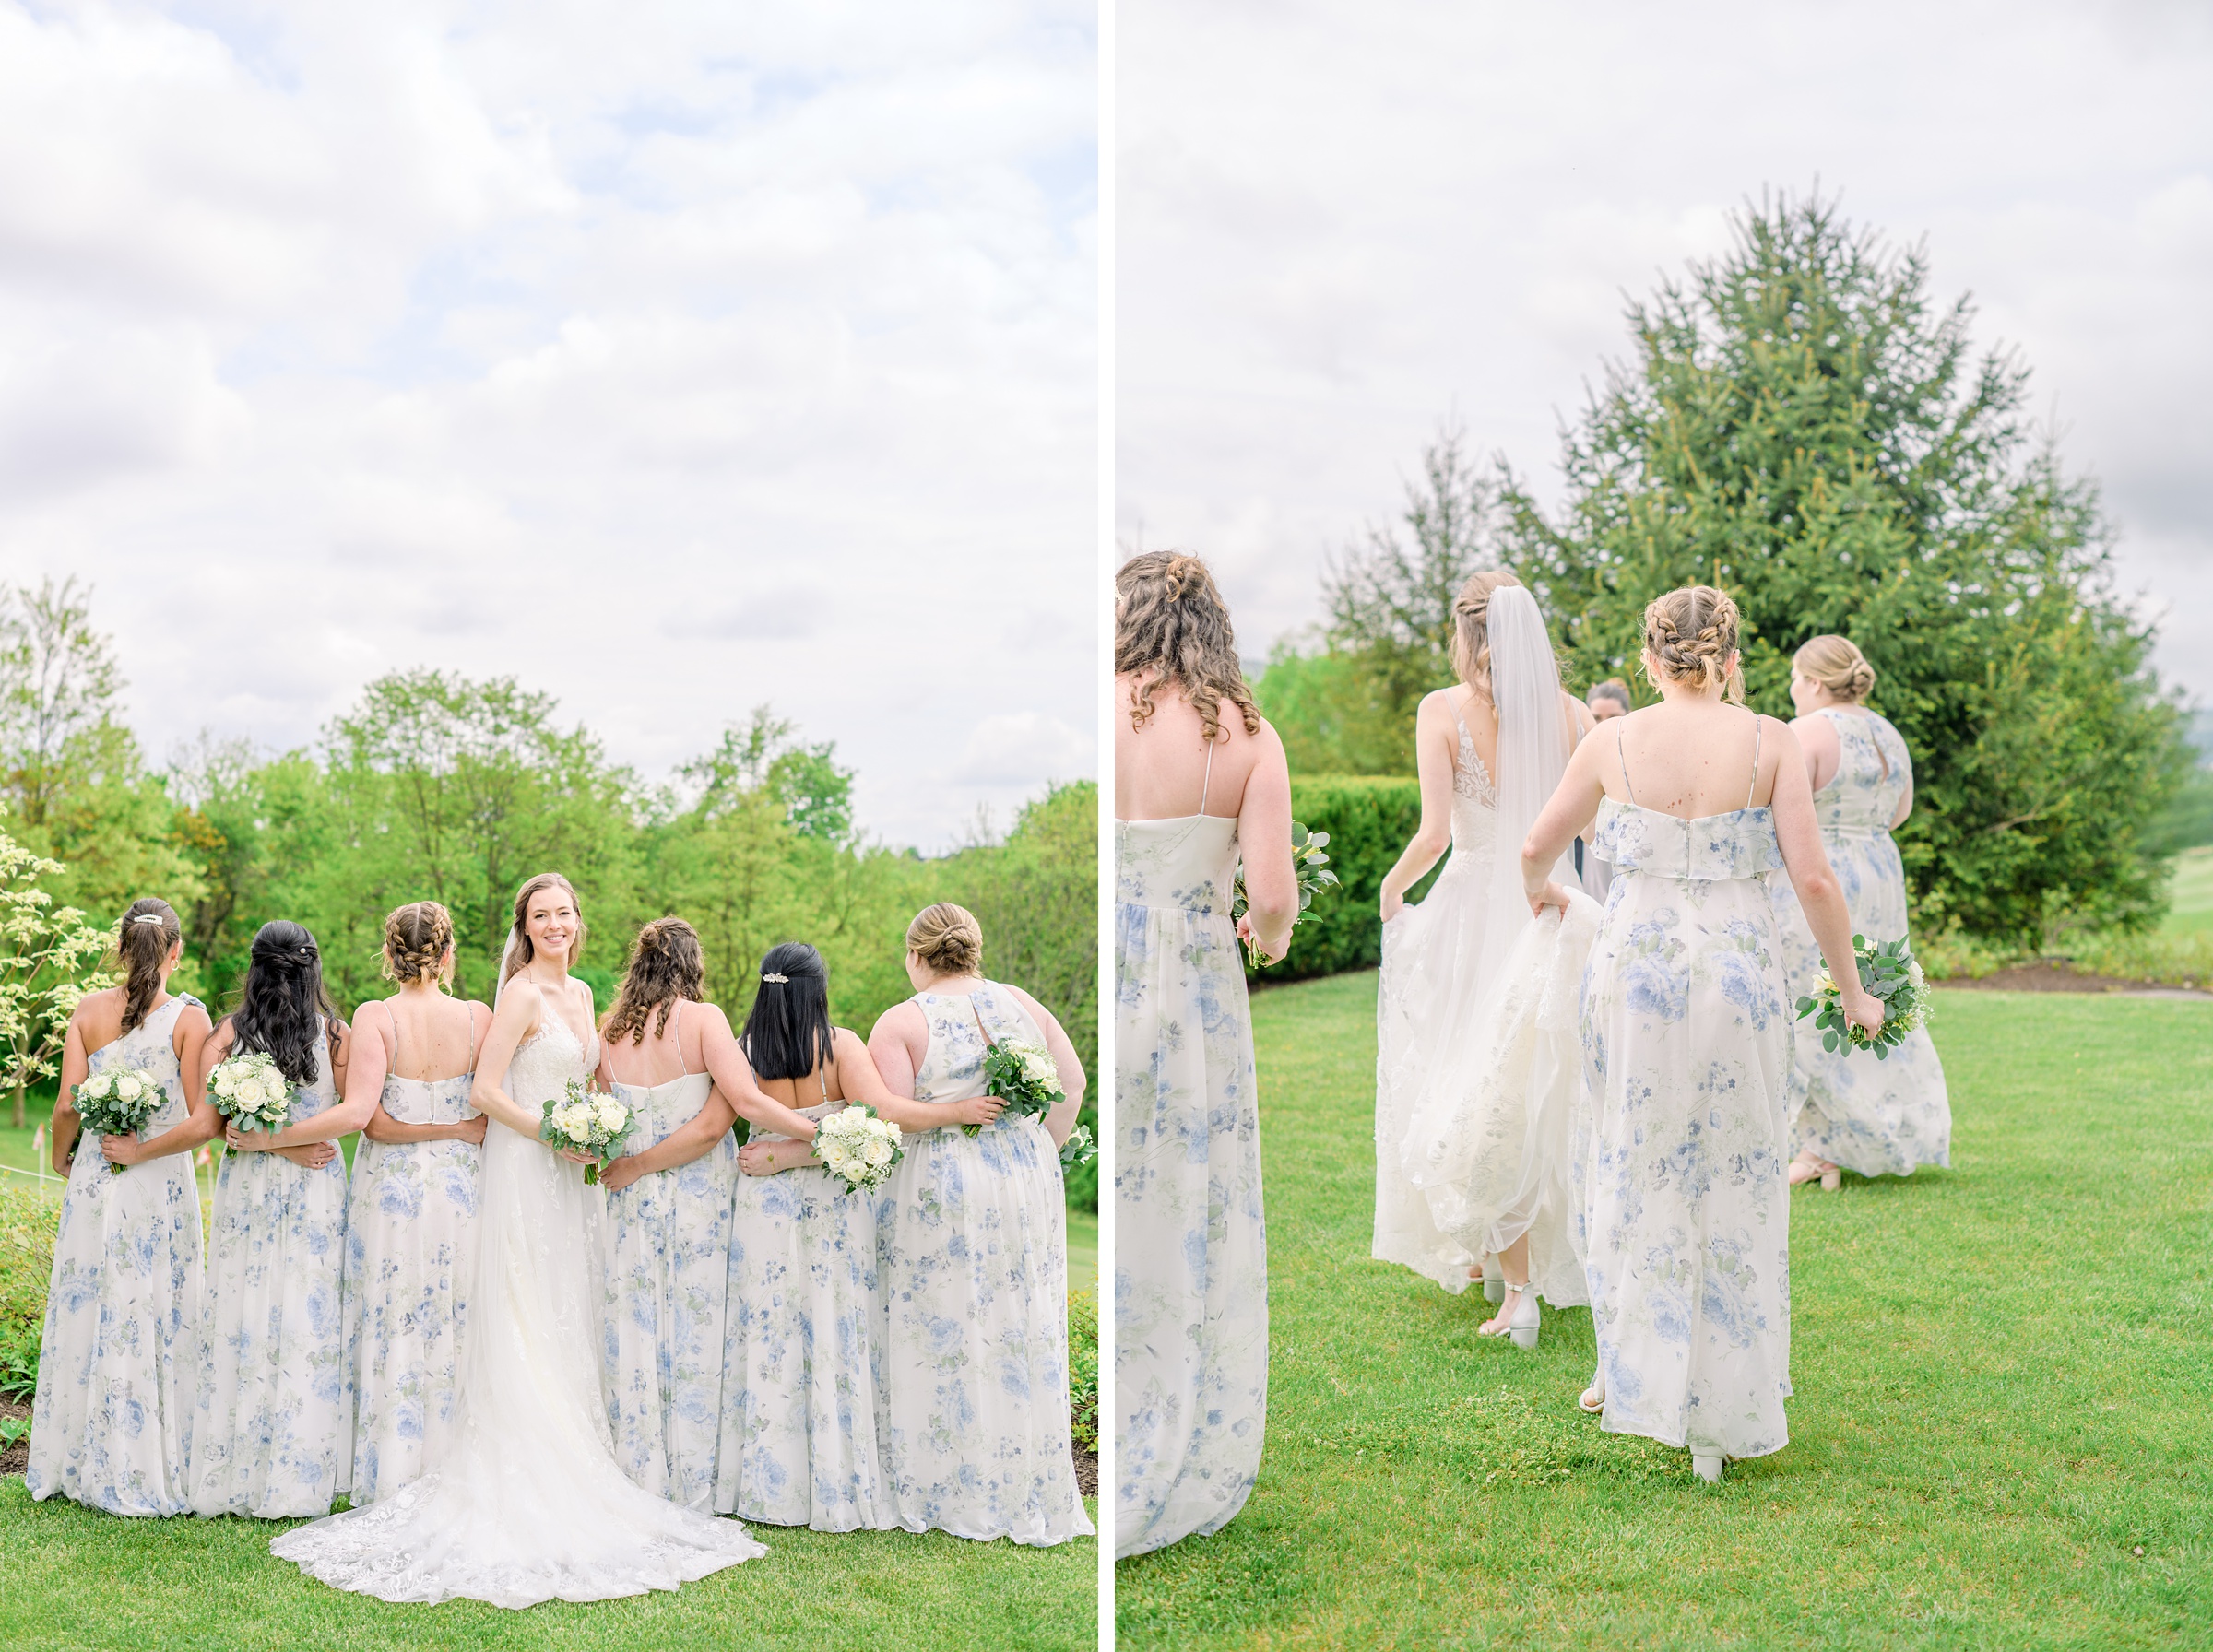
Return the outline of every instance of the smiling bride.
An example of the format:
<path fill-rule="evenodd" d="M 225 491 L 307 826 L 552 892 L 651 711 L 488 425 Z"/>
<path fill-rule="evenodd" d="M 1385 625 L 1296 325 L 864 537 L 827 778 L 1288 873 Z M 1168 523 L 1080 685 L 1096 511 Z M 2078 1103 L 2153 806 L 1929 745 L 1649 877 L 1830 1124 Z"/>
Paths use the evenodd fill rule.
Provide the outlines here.
<path fill-rule="evenodd" d="M 477 1273 L 463 1346 L 458 1419 L 446 1454 L 423 1476 L 368 1507 L 321 1518 L 275 1538 L 271 1552 L 333 1587 L 393 1601 L 432 1602 L 459 1597 L 516 1609 L 553 1599 L 585 1602 L 670 1588 L 767 1552 L 739 1523 L 681 1508 L 635 1486 L 617 1464 L 599 1387 L 595 1342 L 603 1192 L 538 1139 L 543 1105 L 598 1063 L 589 988 L 570 975 L 586 932 L 569 881 L 550 872 L 529 879 L 517 893 L 495 1012 L 479 1056 L 470 1103 L 497 1125 L 485 1140 Z"/>

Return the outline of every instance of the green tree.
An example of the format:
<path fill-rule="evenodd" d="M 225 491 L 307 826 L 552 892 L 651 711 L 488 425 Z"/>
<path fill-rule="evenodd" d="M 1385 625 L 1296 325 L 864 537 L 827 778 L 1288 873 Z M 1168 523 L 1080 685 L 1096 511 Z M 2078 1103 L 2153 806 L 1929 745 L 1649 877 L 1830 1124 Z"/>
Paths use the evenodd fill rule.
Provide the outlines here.
<path fill-rule="evenodd" d="M 1413 772 L 1414 712 L 1424 695 L 1456 679 L 1450 657 L 1453 602 L 1471 573 L 1498 561 L 1491 542 L 1497 488 L 1469 458 L 1460 426 L 1448 422 L 1422 452 L 1420 479 L 1407 482 L 1397 523 L 1368 525 L 1360 539 L 1331 559 L 1321 580 L 1324 617 L 1318 651 L 1309 640 L 1280 643 L 1254 686 L 1256 698 L 1283 739 L 1295 773 L 1390 773 Z"/>
<path fill-rule="evenodd" d="M 32 852 L 0 828 L 0 1083 L 10 1092 L 14 1127 L 25 1127 L 27 1087 L 55 1076 L 70 1015 L 85 993 L 112 984 L 113 978 L 101 967 L 113 939 L 73 906 L 57 906 L 49 887 L 65 871 L 60 863 Z"/>
<path fill-rule="evenodd" d="M 2009 354 L 1971 349 L 1968 300 L 1940 309 L 1929 295 L 1925 255 L 1853 228 L 1818 196 L 1766 200 L 1739 216 L 1734 246 L 1629 309 L 1634 355 L 1614 368 L 1564 442 L 1565 501 L 1552 516 L 1509 475 L 1504 492 L 1506 559 L 1538 592 L 1575 667 L 1590 678 L 1626 673 L 1639 647 L 1641 608 L 1654 595 L 1691 582 L 1726 587 L 1744 609 L 1746 677 L 1754 704 L 1787 718 L 1788 656 L 1807 636 L 1835 631 L 1857 641 L 1881 674 L 1872 703 L 1899 726 L 1916 756 L 1917 808 L 1900 838 L 1923 921 L 2030 945 L 2065 914 L 2136 925 L 2155 912 L 2160 884 L 2140 836 L 2163 803 L 2182 761 L 2174 711 L 2148 669 L 2148 635 L 2113 592 L 2108 529 L 2093 485 L 2068 476 L 2023 416 L 2028 371 Z"/>

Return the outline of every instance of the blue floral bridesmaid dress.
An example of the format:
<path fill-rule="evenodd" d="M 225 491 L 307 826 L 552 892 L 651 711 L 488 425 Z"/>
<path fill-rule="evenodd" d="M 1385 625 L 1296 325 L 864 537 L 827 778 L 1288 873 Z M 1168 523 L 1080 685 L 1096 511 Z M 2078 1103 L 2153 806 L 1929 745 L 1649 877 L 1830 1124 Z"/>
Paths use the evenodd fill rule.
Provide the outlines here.
<path fill-rule="evenodd" d="M 734 1191 L 729 1254 L 729 1307 L 716 1509 L 748 1520 L 834 1531 L 893 1528 L 898 1523 L 886 1471 L 887 1413 L 881 1344 L 882 1304 L 877 1240 L 881 1189 L 852 1190 L 820 1166 L 809 1164 L 769 1176 L 739 1175 Z M 801 1115 L 818 1120 L 848 1104 L 825 1099 Z M 776 1141 L 780 1136 L 756 1130 L 753 1140 Z"/>
<path fill-rule="evenodd" d="M 600 1371 L 617 1460 L 637 1485 L 690 1508 L 709 1512 L 714 1495 L 724 1387 L 725 1320 L 735 1144 L 728 1131 L 706 1154 L 673 1170 L 652 1173 L 606 1196 L 606 1294 Z M 697 1115 L 712 1092 L 713 1080 L 703 1071 L 652 1087 L 612 1083 L 612 1092 L 639 1115 L 624 1151 L 641 1153 Z M 673 1010 L 665 1036 L 676 1039 L 681 1003 Z"/>
<path fill-rule="evenodd" d="M 1584 974 L 1581 1037 L 1591 1116 L 1583 1219 L 1587 1274 L 1604 1390 L 1604 1428 L 1731 1457 L 1761 1457 L 1785 1445 L 1789 1369 L 1788 1203 L 1784 1170 L 1791 1040 L 1780 938 L 1765 878 L 1782 865 L 1769 807 L 1686 820 L 1607 797 L 1599 808 L 1597 849 L 1614 868 L 1606 909 Z"/>
<path fill-rule="evenodd" d="M 1944 1070 L 1926 1028 L 1915 1031 L 1879 1061 L 1870 1052 L 1829 1053 L 1809 1017 L 1795 1021 L 1794 1148 L 1864 1175 L 1910 1174 L 1920 1165 L 1947 1166 L 1951 1115 Z M 1825 848 L 1841 886 L 1855 933 L 1878 945 L 1908 936 L 1908 902 L 1902 861 L 1889 827 L 1911 783 L 1911 757 L 1896 728 L 1877 714 L 1831 708 L 1821 710 L 1835 728 L 1840 752 L 1837 773 L 1814 798 Z M 1814 994 L 1825 965 L 1787 876 L 1769 878 L 1790 977 L 1789 1000 Z"/>
<path fill-rule="evenodd" d="M 481 1145 L 456 1139 L 379 1143 L 363 1137 L 356 1147 L 345 1233 L 343 1311 L 347 1363 L 356 1395 L 350 1450 L 350 1502 L 364 1507 L 420 1476 L 442 1453 L 456 1414 L 460 1347 L 474 1263 Z M 395 1121 L 416 1125 L 459 1123 L 470 1117 L 472 1074 L 434 1080 L 385 1077 L 379 1103 Z"/>
<path fill-rule="evenodd" d="M 346 1487 L 354 1408 L 342 1309 L 342 1275 L 348 1183 L 343 1155 L 312 1172 L 272 1151 L 254 1151 L 224 1158 L 217 1178 L 191 1451 L 190 1504 L 194 1513 L 207 1516 L 232 1513 L 269 1518 L 325 1515 Z M 315 1080 L 294 1093 L 292 1121 L 314 1116 L 336 1102 L 327 1035 L 318 1035 Z"/>
<path fill-rule="evenodd" d="M 1092 1532 L 1075 1482 L 1069 1400 L 1065 1193 L 1056 1148 L 1039 1118 L 1010 1115 L 970 1137 L 954 1126 L 912 1136 L 881 1202 L 879 1238 L 885 1310 L 884 1366 L 890 1420 L 889 1459 L 898 1522 L 908 1530 L 942 1529 L 964 1538 L 1049 1546 Z M 1041 1030 L 1012 993 L 988 982 L 972 996 L 915 995 L 929 1027 L 928 1054 L 915 1074 L 914 1099 L 926 1103 L 949 1103 L 985 1093 L 983 1022 L 997 1039 L 1045 1044 Z"/>
<path fill-rule="evenodd" d="M 80 1135 L 62 1204 L 43 1331 L 26 1484 L 34 1500 L 59 1495 L 121 1516 L 171 1516 L 185 1512 L 193 1401 L 196 1386 L 202 1278 L 202 1229 L 192 1153 L 176 1153 L 112 1174 L 94 1135 Z M 148 1139 L 183 1123 L 189 1113 L 173 1041 L 178 1015 L 195 999 L 178 995 L 152 1011 L 139 1026 L 89 1056 L 90 1074 L 119 1068 L 144 1070 L 160 1080 L 166 1098 L 140 1135 Z"/>

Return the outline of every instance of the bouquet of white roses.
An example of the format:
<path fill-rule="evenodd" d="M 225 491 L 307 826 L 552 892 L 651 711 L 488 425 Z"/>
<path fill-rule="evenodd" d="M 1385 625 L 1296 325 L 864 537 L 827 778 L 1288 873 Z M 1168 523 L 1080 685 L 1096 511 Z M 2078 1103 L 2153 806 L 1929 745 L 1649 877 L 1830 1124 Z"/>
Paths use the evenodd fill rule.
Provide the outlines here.
<path fill-rule="evenodd" d="M 1035 1115 L 1041 1117 L 1066 1097 L 1054 1060 L 1043 1045 L 1024 1042 L 988 1040 L 984 1063 L 988 1094 L 1005 1099 L 1008 1104 L 1000 1116 Z M 981 1126 L 964 1125 L 960 1127 L 972 1138 L 980 1132 Z"/>
<path fill-rule="evenodd" d="M 598 1162 L 586 1166 L 586 1183 L 598 1185 L 600 1167 L 618 1155 L 615 1150 L 634 1127 L 636 1120 L 633 1110 L 606 1092 L 589 1088 L 583 1080 L 570 1080 L 562 1096 L 545 1103 L 541 1138 L 556 1148 L 593 1156 Z"/>
<path fill-rule="evenodd" d="M 886 1181 L 904 1155 L 900 1128 L 877 1115 L 874 1108 L 858 1103 L 819 1120 L 811 1149 L 829 1174 L 843 1181 L 848 1192 L 876 1186 Z"/>
<path fill-rule="evenodd" d="M 1315 894 L 1324 889 L 1340 885 L 1336 874 L 1327 869 L 1331 857 L 1322 852 L 1331 838 L 1328 832 L 1310 832 L 1307 827 L 1294 820 L 1291 832 L 1294 867 L 1299 896 L 1299 907 L 1292 921 L 1294 927 L 1308 917 Z M 1231 916 L 1234 921 L 1244 917 L 1249 908 L 1242 864 L 1240 860 L 1234 885 Z M 1256 945 L 1247 949 L 1253 968 L 1260 967 Z"/>
<path fill-rule="evenodd" d="M 1059 1161 L 1064 1170 L 1075 1168 L 1092 1162 L 1098 1156 L 1096 1145 L 1088 1126 L 1077 1125 L 1060 1149 Z"/>
<path fill-rule="evenodd" d="M 92 1074 L 72 1090 L 73 1104 L 87 1133 L 101 1135 L 130 1135 L 138 1132 L 160 1107 L 166 1095 L 161 1083 L 154 1075 L 142 1069 L 117 1068 Z M 109 1171 L 119 1175 L 128 1167 L 111 1162 Z"/>
<path fill-rule="evenodd" d="M 1930 997 L 1923 971 L 1903 938 L 1876 947 L 1855 934 L 1853 947 L 1861 985 L 1884 1005 L 1885 1020 L 1880 1032 L 1872 1035 L 1848 1021 L 1842 1011 L 1840 990 L 1827 969 L 1822 973 L 1814 995 L 1799 997 L 1796 1007 L 1799 1019 L 1814 1014 L 1826 1051 L 1849 1053 L 1852 1048 L 1873 1048 L 1878 1060 L 1927 1022 Z"/>
<path fill-rule="evenodd" d="M 258 1050 L 233 1055 L 210 1070 L 207 1089 L 208 1101 L 226 1120 L 242 1129 L 278 1131 L 288 1122 L 294 1089 L 269 1054 Z M 225 1145 L 226 1158 L 236 1150 Z"/>

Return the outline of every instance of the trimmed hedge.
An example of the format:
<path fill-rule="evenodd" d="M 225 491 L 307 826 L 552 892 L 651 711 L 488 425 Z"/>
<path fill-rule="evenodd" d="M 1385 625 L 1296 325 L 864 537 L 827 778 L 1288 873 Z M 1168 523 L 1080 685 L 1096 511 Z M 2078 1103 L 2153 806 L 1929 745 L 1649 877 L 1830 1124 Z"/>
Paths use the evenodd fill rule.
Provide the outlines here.
<path fill-rule="evenodd" d="M 1338 875 L 1342 887 L 1318 894 L 1308 916 L 1295 930 L 1288 957 L 1281 963 L 1248 974 L 1251 982 L 1282 982 L 1376 966 L 1380 955 L 1379 891 L 1384 878 L 1419 826 L 1421 804 L 1418 781 L 1411 776 L 1324 776 L 1293 777 L 1293 817 L 1311 830 L 1329 833 L 1330 869 Z M 1436 867 L 1410 891 L 1410 900 L 1425 892 L 1438 872 Z"/>

